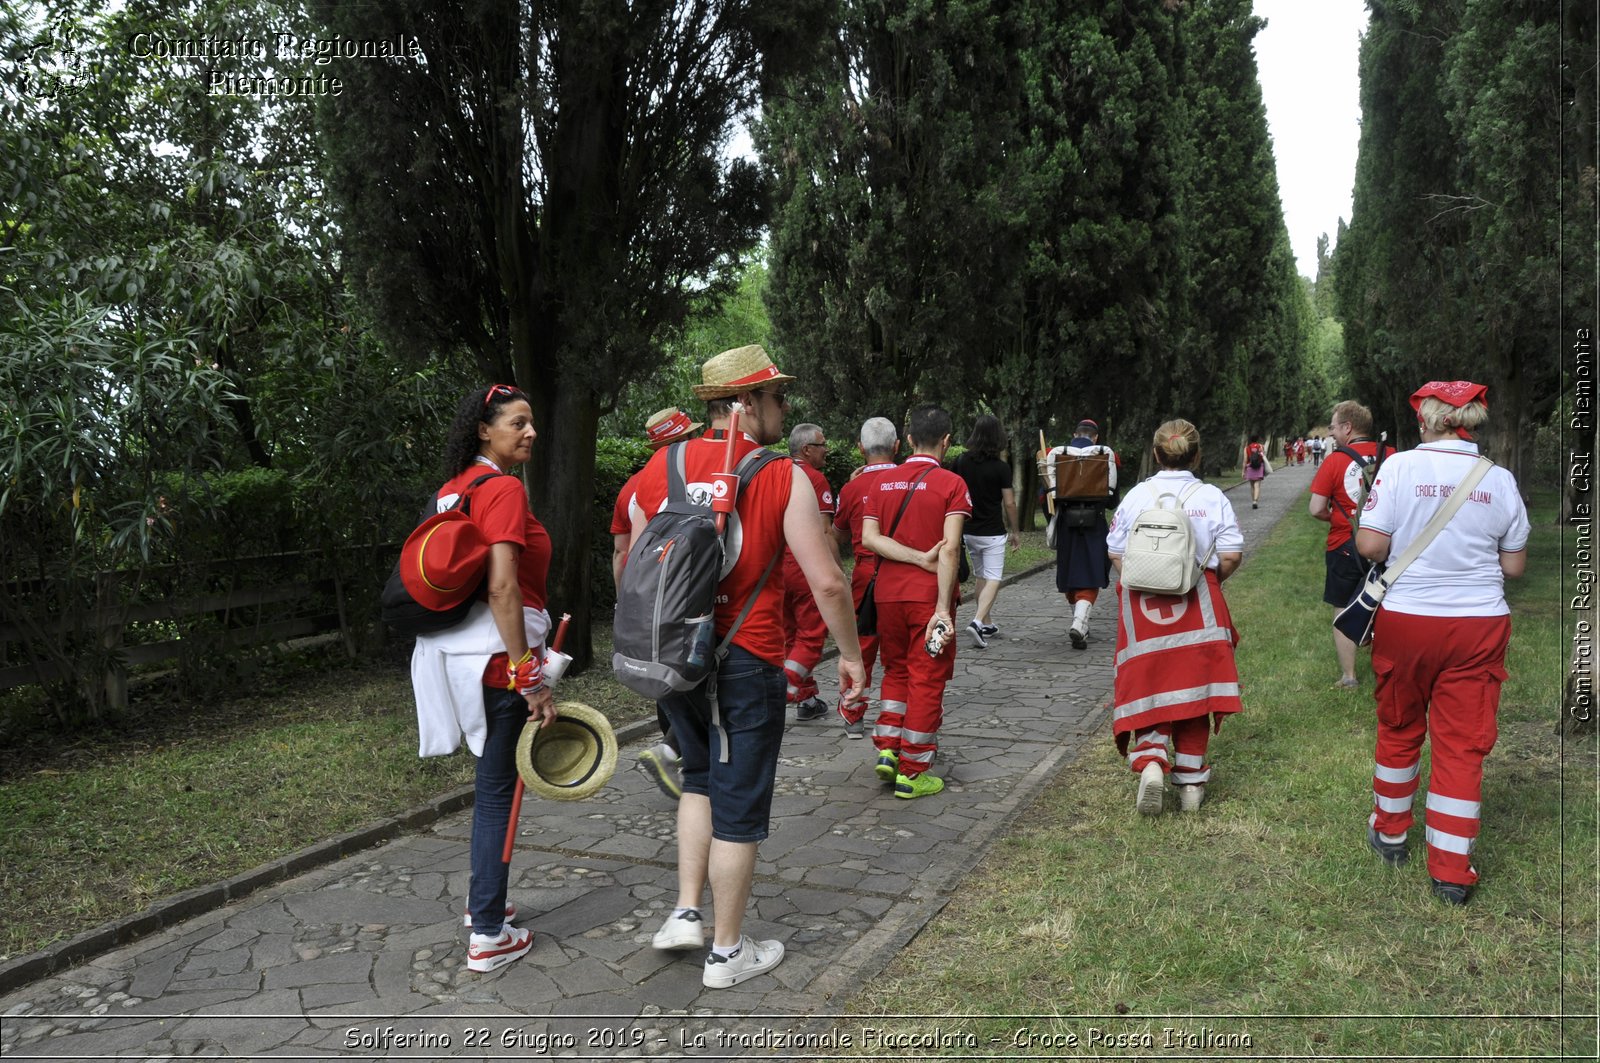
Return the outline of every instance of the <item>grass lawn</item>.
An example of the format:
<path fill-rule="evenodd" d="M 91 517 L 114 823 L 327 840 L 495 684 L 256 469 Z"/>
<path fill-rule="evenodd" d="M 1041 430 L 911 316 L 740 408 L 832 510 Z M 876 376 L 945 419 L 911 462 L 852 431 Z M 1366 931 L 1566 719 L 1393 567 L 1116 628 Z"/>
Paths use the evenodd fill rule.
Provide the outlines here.
<path fill-rule="evenodd" d="M 291 660 L 255 680 L 250 696 L 202 704 L 165 704 L 151 691 L 137 701 L 129 720 L 64 741 L 40 735 L 7 746 L 0 758 L 0 958 L 20 956 L 104 922 L 134 913 L 165 896 L 226 878 L 324 839 L 401 812 L 472 780 L 474 760 L 464 747 L 451 756 L 418 760 L 416 720 L 406 654 L 353 663 L 332 652 L 314 659 Z M 608 666 L 564 679 L 560 698 L 588 702 L 617 724 L 654 715 L 654 706 L 611 680 Z M 596 632 L 596 661 L 610 661 L 609 627 Z"/>
<path fill-rule="evenodd" d="M 1482 833 L 1474 860 L 1483 878 L 1469 907 L 1450 909 L 1431 898 L 1422 850 L 1421 795 L 1409 866 L 1397 871 L 1382 866 L 1365 846 L 1375 732 L 1370 670 L 1363 652 L 1363 691 L 1335 692 L 1328 608 L 1320 604 L 1323 525 L 1290 517 L 1226 588 L 1237 626 L 1245 708 L 1212 742 L 1214 779 L 1203 811 L 1143 821 L 1133 813 L 1133 779 L 1107 735 L 1061 773 L 1009 836 L 1000 841 L 941 913 L 848 1010 L 864 1014 L 1015 1016 L 974 1022 L 972 1029 L 1019 1054 L 1018 1028 L 1060 1037 L 1047 1051 L 1066 1055 L 1199 1053 L 1305 1057 L 1594 1055 L 1596 980 L 1596 780 L 1594 738 L 1561 740 L 1556 732 L 1565 659 L 1553 493 L 1537 497 L 1528 577 L 1510 585 L 1514 627 L 1496 749 L 1487 761 Z M 884 1018 L 884 1028 L 924 1029 L 929 1025 Z"/>

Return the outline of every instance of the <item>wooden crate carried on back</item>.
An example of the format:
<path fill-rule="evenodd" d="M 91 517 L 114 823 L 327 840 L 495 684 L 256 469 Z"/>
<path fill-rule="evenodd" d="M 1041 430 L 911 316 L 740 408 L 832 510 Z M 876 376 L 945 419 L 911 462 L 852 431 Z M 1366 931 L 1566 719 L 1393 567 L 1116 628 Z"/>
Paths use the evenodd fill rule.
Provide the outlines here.
<path fill-rule="evenodd" d="M 1106 453 L 1083 455 L 1074 455 L 1063 452 L 1057 456 L 1055 462 L 1056 499 L 1061 500 L 1089 500 L 1102 501 L 1111 494 L 1111 456 Z"/>

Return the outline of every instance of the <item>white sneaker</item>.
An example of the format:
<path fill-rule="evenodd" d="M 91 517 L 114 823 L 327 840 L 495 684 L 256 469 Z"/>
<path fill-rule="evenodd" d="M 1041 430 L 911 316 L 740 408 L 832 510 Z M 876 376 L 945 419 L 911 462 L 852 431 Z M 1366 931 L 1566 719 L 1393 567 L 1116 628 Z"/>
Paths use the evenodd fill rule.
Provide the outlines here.
<path fill-rule="evenodd" d="M 469 939 L 467 967 L 472 971 L 486 973 L 513 962 L 531 950 L 533 942 L 531 932 L 525 929 L 506 926 L 496 936 L 472 934 Z"/>
<path fill-rule="evenodd" d="M 1205 800 L 1205 786 L 1201 784 L 1192 784 L 1177 786 L 1180 808 L 1183 812 L 1197 812 Z"/>
<path fill-rule="evenodd" d="M 703 985 L 709 988 L 728 988 L 768 971 L 777 966 L 784 956 L 784 946 L 779 940 L 755 941 L 744 934 L 734 956 L 726 958 L 718 956 L 715 952 L 710 953 L 706 960 L 702 979 Z"/>
<path fill-rule="evenodd" d="M 690 909 L 682 913 L 669 915 L 663 925 L 653 937 L 653 947 L 659 950 L 692 950 L 704 947 L 704 923 L 700 910 Z"/>
<path fill-rule="evenodd" d="M 1165 785 L 1165 774 L 1159 762 L 1151 761 L 1141 772 L 1137 789 L 1136 809 L 1139 814 L 1147 817 L 1160 815 L 1163 810 Z"/>
<path fill-rule="evenodd" d="M 505 905 L 504 914 L 504 922 L 508 924 L 514 922 L 517 917 L 518 911 L 514 903 L 508 900 Z M 471 912 L 469 908 L 464 910 L 464 921 L 463 925 L 470 928 L 473 924 Z"/>

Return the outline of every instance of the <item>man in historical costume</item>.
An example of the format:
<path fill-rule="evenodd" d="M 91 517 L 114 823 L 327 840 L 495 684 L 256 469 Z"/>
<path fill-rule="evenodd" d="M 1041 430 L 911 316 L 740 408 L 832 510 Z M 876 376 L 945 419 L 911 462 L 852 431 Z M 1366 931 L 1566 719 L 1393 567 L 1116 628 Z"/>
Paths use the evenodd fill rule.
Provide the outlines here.
<path fill-rule="evenodd" d="M 1041 471 L 1045 494 L 1056 497 L 1052 528 L 1057 559 L 1056 586 L 1074 610 L 1069 635 L 1073 647 L 1081 650 L 1087 647 L 1090 616 L 1100 590 L 1109 585 L 1110 566 L 1106 550 L 1107 525 L 1105 513 L 1116 505 L 1119 459 L 1111 447 L 1099 443 L 1099 425 L 1087 417 L 1078 423 L 1073 439 L 1066 445 L 1053 448 L 1046 454 Z M 1058 488 L 1058 462 L 1063 456 L 1107 462 L 1105 494 L 1085 497 L 1063 496 Z"/>

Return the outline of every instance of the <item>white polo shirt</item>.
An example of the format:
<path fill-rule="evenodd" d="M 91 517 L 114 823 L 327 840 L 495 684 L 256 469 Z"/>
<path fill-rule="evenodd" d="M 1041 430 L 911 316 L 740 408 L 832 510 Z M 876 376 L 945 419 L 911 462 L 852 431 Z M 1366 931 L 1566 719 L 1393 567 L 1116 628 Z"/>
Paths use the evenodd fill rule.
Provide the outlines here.
<path fill-rule="evenodd" d="M 1525 550 L 1531 526 L 1513 475 L 1496 465 L 1486 475 L 1453 518 L 1388 590 L 1383 607 L 1401 613 L 1430 616 L 1498 616 L 1508 614 L 1498 554 Z M 1437 441 L 1391 456 L 1384 462 L 1363 509 L 1360 528 L 1391 535 L 1390 558 L 1397 558 L 1418 535 L 1474 465 L 1479 449 L 1473 441 Z"/>
<path fill-rule="evenodd" d="M 1207 567 L 1219 568 L 1219 554 L 1243 551 L 1243 537 L 1230 502 L 1220 488 L 1199 481 L 1190 471 L 1164 470 L 1130 488 L 1118 507 L 1108 530 L 1106 551 L 1117 558 L 1125 552 L 1132 523 L 1143 510 L 1153 507 L 1161 494 L 1169 494 L 1180 497 L 1195 484 L 1200 485 L 1184 503 L 1184 511 L 1189 516 L 1194 534 L 1197 562 L 1204 558 L 1215 540 L 1216 548 Z"/>

